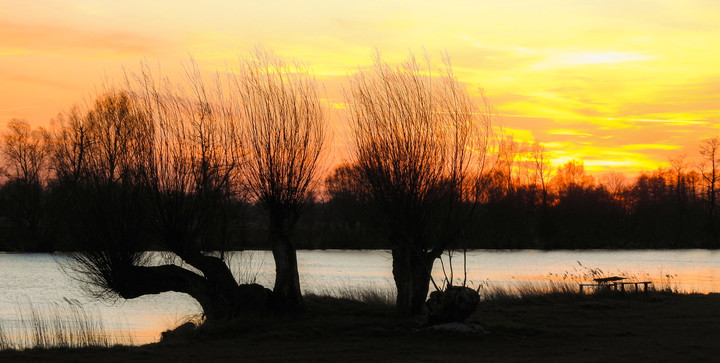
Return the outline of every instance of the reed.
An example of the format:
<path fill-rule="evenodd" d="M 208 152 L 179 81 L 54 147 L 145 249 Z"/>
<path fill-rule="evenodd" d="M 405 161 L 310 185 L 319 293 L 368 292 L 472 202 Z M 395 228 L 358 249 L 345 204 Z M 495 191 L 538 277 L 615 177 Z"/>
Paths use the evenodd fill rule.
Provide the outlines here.
<path fill-rule="evenodd" d="M 549 274 L 549 281 L 567 283 L 577 286 L 578 283 L 585 282 L 589 282 L 596 278 L 615 276 L 621 276 L 626 278 L 630 281 L 650 281 L 654 282 L 648 287 L 649 291 L 672 293 L 693 293 L 686 289 L 682 289 L 676 281 L 677 274 L 668 273 L 661 269 L 658 273 L 650 273 L 646 272 L 630 273 L 618 270 L 612 271 L 605 271 L 599 268 L 592 268 L 585 266 L 579 261 L 577 261 L 577 266 L 574 266 L 572 270 L 566 271 L 562 274 Z"/>
<path fill-rule="evenodd" d="M 545 282 L 527 282 L 514 285 L 493 285 L 485 284 L 480 286 L 479 291 L 481 301 L 505 302 L 526 300 L 542 298 L 567 297 L 581 296 L 577 284 L 562 282 L 547 281 Z"/>
<path fill-rule="evenodd" d="M 65 300 L 65 304 L 53 304 L 45 308 L 39 308 L 29 304 L 18 312 L 19 318 L 15 321 L 0 321 L 0 350 L 11 349 L 19 350 L 34 348 L 48 348 L 109 347 L 117 345 L 133 345 L 133 340 L 131 334 L 115 331 L 109 331 L 104 327 L 103 320 L 96 314 L 87 312 L 78 301 Z"/>
<path fill-rule="evenodd" d="M 391 306 L 395 304 L 396 298 L 396 292 L 393 287 L 373 285 L 367 285 L 355 286 L 345 285 L 322 289 L 310 292 L 310 294 L 314 294 L 320 296 L 325 296 L 356 301 L 374 305 Z"/>
<path fill-rule="evenodd" d="M 478 289 L 483 301 L 499 301 L 522 300 L 557 297 L 577 297 L 587 295 L 597 295 L 620 294 L 623 292 L 599 288 L 588 288 L 582 293 L 579 289 L 579 283 L 586 283 L 591 282 L 596 278 L 615 276 L 621 276 L 626 278 L 630 281 L 653 281 L 648 287 L 648 293 L 690 293 L 692 292 L 681 289 L 675 281 L 676 275 L 661 271 L 657 274 L 645 273 L 627 273 L 620 271 L 607 271 L 597 268 L 584 267 L 578 260 L 578 266 L 561 274 L 550 273 L 545 281 L 522 282 L 510 285 L 492 285 L 488 282 L 481 283 Z M 631 289 L 625 293 L 632 293 Z"/>
<path fill-rule="evenodd" d="M 577 284 L 590 282 L 595 278 L 614 276 L 622 276 L 634 281 L 650 281 L 654 282 L 648 288 L 648 292 L 663 293 L 684 293 L 688 292 L 681 289 L 675 281 L 676 275 L 661 271 L 657 274 L 643 273 L 627 273 L 620 271 L 605 271 L 599 268 L 592 268 L 584 266 L 578 260 L 578 265 L 562 274 L 549 273 L 545 281 L 532 281 L 501 285 L 491 283 L 487 281 L 477 284 L 472 281 L 468 281 L 468 286 L 477 286 L 482 301 L 513 301 L 543 298 L 572 298 L 590 294 L 595 295 L 603 295 L 616 292 L 603 289 L 587 289 L 581 293 Z M 310 291 L 308 295 L 313 295 L 351 300 L 375 305 L 394 306 L 397 294 L 391 285 L 372 285 L 368 284 L 358 286 L 344 285 Z M 631 289 L 626 292 L 631 294 Z"/>

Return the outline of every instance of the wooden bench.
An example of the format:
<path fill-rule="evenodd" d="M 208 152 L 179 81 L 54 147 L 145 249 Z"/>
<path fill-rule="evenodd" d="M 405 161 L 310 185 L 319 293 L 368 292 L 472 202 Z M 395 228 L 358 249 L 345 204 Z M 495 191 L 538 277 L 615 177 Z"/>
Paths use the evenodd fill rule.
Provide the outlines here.
<path fill-rule="evenodd" d="M 584 287 L 590 287 L 605 288 L 609 290 L 617 290 L 618 286 L 620 287 L 620 291 L 625 292 L 625 285 L 635 285 L 635 291 L 637 292 L 641 283 L 643 286 L 643 291 L 647 291 L 648 286 L 653 283 L 650 281 L 622 281 L 628 279 L 624 277 L 614 276 L 610 277 L 592 279 L 596 282 L 592 283 L 579 283 L 579 290 L 582 294 Z"/>
<path fill-rule="evenodd" d="M 579 292 L 582 293 L 584 287 L 594 287 L 601 288 L 614 289 L 616 288 L 616 284 L 606 284 L 588 283 L 579 283 Z"/>
<path fill-rule="evenodd" d="M 624 282 L 618 282 L 617 285 L 619 285 L 622 292 L 626 291 L 625 290 L 625 285 L 634 285 L 635 287 L 635 292 L 639 291 L 638 290 L 638 287 L 641 283 L 643 286 L 643 291 L 647 293 L 648 285 L 652 284 L 652 282 L 650 281 L 626 281 Z"/>
<path fill-rule="evenodd" d="M 611 276 L 612 277 L 598 278 L 593 279 L 594 283 L 580 283 L 579 286 L 580 292 L 583 292 L 583 287 L 591 287 L 604 288 L 613 290 L 617 290 L 617 282 L 626 279 L 625 277 Z"/>
<path fill-rule="evenodd" d="M 609 277 L 600 277 L 593 279 L 594 283 L 580 283 L 580 291 L 581 293 L 584 287 L 591 287 L 604 288 L 610 290 L 617 290 L 617 282 L 620 281 L 625 280 L 625 277 L 615 276 L 611 276 Z"/>

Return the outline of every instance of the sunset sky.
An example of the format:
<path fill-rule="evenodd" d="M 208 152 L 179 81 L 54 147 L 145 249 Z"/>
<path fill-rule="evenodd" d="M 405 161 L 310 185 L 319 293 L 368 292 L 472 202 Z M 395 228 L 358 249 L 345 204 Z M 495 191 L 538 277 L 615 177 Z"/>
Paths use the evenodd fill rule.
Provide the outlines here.
<path fill-rule="evenodd" d="M 445 51 L 451 58 L 457 75 L 474 96 L 483 88 L 502 125 L 516 140 L 543 143 L 556 166 L 575 157 L 584 161 L 587 170 L 596 175 L 613 170 L 635 175 L 639 170 L 652 170 L 676 156 L 686 153 L 689 159 L 696 157 L 699 140 L 720 134 L 720 0 L 647 1 L 517 0 L 491 1 L 358 1 L 236 1 L 8 1 L 0 1 L 0 121 L 26 117 L 32 124 L 46 126 L 56 114 L 100 89 L 105 80 L 117 79 L 123 68 L 134 69 L 143 61 L 161 65 L 165 75 L 179 74 L 191 54 L 206 71 L 225 70 L 259 43 L 283 56 L 297 58 L 307 63 L 326 89 L 328 105 L 342 104 L 341 85 L 358 66 L 368 65 L 377 48 L 389 62 L 399 62 L 411 52 L 427 52 L 438 65 Z M 335 131 L 342 130 L 340 108 L 330 113 Z"/>

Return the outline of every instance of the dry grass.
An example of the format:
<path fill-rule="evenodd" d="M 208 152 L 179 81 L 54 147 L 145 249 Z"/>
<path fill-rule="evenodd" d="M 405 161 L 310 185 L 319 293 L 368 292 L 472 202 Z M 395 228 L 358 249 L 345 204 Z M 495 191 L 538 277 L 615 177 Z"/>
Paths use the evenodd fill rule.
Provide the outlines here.
<path fill-rule="evenodd" d="M 352 286 L 346 285 L 338 287 L 328 288 L 310 292 L 309 295 L 314 295 L 328 297 L 351 300 L 372 305 L 393 306 L 396 300 L 396 291 L 390 287 L 373 285 Z"/>
<path fill-rule="evenodd" d="M 653 281 L 648 287 L 648 292 L 673 293 L 692 293 L 681 288 L 675 281 L 677 275 L 661 272 L 655 274 L 645 273 L 632 274 L 619 271 L 607 271 L 597 268 L 584 267 L 578 260 L 578 265 L 562 274 L 548 274 L 547 281 L 536 281 L 520 282 L 510 285 L 497 285 L 485 282 L 476 285 L 482 301 L 507 301 L 512 300 L 535 299 L 545 296 L 564 296 L 569 297 L 587 295 L 603 295 L 622 292 L 609 291 L 605 289 L 585 288 L 583 293 L 579 291 L 579 283 L 586 283 L 591 282 L 596 278 L 615 276 L 621 276 L 626 278 L 630 281 Z M 392 286 L 365 285 L 359 286 L 344 285 L 310 292 L 309 295 L 345 299 L 375 305 L 394 306 L 396 297 L 396 292 Z M 628 287 L 626 293 L 632 293 L 634 288 Z M 469 287 L 476 284 L 469 282 Z"/>
<path fill-rule="evenodd" d="M 579 288 L 579 283 L 592 283 L 594 279 L 615 276 L 623 277 L 630 281 L 653 281 L 648 287 L 648 293 L 692 293 L 692 291 L 683 290 L 675 281 L 676 275 L 660 272 L 656 274 L 644 273 L 631 274 L 620 271 L 604 271 L 598 268 L 591 268 L 584 266 L 578 260 L 578 266 L 574 267 L 571 271 L 567 271 L 562 274 L 548 274 L 547 281 L 522 282 L 511 285 L 499 286 L 486 283 L 480 284 L 479 289 L 482 301 L 502 301 L 536 299 L 542 297 L 578 297 L 586 295 L 596 295 L 629 294 L 634 293 L 634 288 L 627 287 L 625 292 L 593 287 L 586 287 L 582 293 Z M 641 293 L 644 287 L 640 286 Z"/>
<path fill-rule="evenodd" d="M 20 319 L 12 324 L 0 325 L 0 350 L 12 349 L 49 348 L 108 347 L 118 345 L 133 345 L 133 339 L 128 333 L 110 332 L 105 329 L 103 321 L 98 315 L 89 313 L 76 301 L 67 300 L 65 305 L 54 304 L 47 308 L 38 308 L 28 303 L 26 308 L 20 310 Z"/>

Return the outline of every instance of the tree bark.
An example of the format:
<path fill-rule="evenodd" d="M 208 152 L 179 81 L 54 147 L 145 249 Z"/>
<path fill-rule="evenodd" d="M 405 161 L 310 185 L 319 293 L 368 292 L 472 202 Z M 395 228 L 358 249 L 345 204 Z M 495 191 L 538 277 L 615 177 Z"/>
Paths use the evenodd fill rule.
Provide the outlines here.
<path fill-rule="evenodd" d="M 114 281 L 114 290 L 123 298 L 130 299 L 150 294 L 157 294 L 170 291 L 186 293 L 199 302 L 207 320 L 230 320 L 242 315 L 262 313 L 266 310 L 270 291 L 257 284 L 226 286 L 222 287 L 195 273 L 175 265 L 162 265 L 160 266 L 131 266 L 123 273 L 116 276 L 120 278 Z"/>
<path fill-rule="evenodd" d="M 206 279 L 199 275 L 175 265 L 162 265 L 160 266 L 131 266 L 121 272 L 116 274 L 111 287 L 122 297 L 126 299 L 131 299 L 150 294 L 157 294 L 170 291 L 185 293 L 194 298 L 200 304 L 207 319 L 221 319 L 232 315 L 229 307 L 214 298 L 213 290 Z"/>
<path fill-rule="evenodd" d="M 275 308 L 280 311 L 292 314 L 300 313 L 304 307 L 300 285 L 299 278 L 296 248 L 290 233 L 297 221 L 297 215 L 281 210 L 270 210 L 270 234 L 272 249 L 276 270 L 276 274 L 275 283 L 273 291 L 273 301 Z"/>
<path fill-rule="evenodd" d="M 400 317 L 416 316 L 422 314 L 429 289 L 430 280 L 432 268 L 435 258 L 429 253 L 401 247 L 392 249 L 393 265 L 393 275 L 397 290 L 397 297 L 396 304 L 397 312 Z"/>

